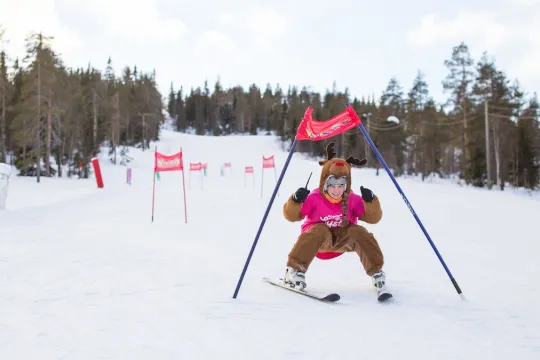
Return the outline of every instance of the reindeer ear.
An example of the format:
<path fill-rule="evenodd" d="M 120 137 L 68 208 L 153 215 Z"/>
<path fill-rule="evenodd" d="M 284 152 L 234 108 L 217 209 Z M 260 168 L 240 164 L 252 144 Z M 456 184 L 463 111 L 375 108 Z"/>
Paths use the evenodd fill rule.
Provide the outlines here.
<path fill-rule="evenodd" d="M 323 166 L 328 160 L 320 160 L 319 163 L 319 165 Z"/>
<path fill-rule="evenodd" d="M 335 149 L 335 143 L 333 142 L 331 142 L 327 145 L 326 150 L 327 156 L 327 160 L 329 160 L 333 158 L 337 155 L 337 153 Z"/>
<path fill-rule="evenodd" d="M 367 161 L 365 158 L 361 160 L 358 159 L 351 156 L 347 158 L 346 161 L 348 163 L 351 165 L 363 166 L 364 165 L 368 162 Z"/>

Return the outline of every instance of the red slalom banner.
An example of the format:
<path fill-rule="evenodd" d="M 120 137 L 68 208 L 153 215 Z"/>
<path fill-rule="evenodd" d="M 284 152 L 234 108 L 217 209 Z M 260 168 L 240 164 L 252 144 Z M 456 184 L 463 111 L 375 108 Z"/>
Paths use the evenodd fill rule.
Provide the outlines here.
<path fill-rule="evenodd" d="M 156 147 L 155 160 L 155 172 L 178 171 L 183 171 L 183 161 L 182 152 L 177 153 L 169 156 L 158 153 Z"/>
<path fill-rule="evenodd" d="M 181 171 L 182 173 L 182 181 L 183 189 L 184 201 L 185 223 L 187 223 L 187 207 L 185 187 L 185 182 L 183 160 L 183 155 L 182 148 L 180 148 L 180 152 L 172 155 L 165 155 L 157 151 L 157 145 L 155 148 L 155 157 L 153 173 L 153 184 L 152 207 L 152 222 L 154 221 L 155 199 L 155 194 L 156 174 L 160 172 Z"/>
<path fill-rule="evenodd" d="M 191 189 L 191 173 L 194 172 L 200 172 L 201 176 L 201 189 L 203 189 L 203 164 L 200 162 L 198 162 L 194 163 L 190 162 L 190 166 L 189 181 L 188 188 Z"/>
<path fill-rule="evenodd" d="M 263 196 L 263 187 L 264 173 L 264 169 L 268 169 L 273 168 L 274 170 L 275 177 L 276 183 L 277 185 L 277 176 L 274 158 L 274 156 L 266 157 L 263 155 L 262 165 L 261 180 L 261 199 Z M 279 193 L 278 191 L 278 195 L 279 197 Z"/>
<path fill-rule="evenodd" d="M 274 157 L 275 156 L 265 157 L 263 155 L 263 169 L 266 168 L 275 168 Z"/>
<path fill-rule="evenodd" d="M 222 166 L 220 170 L 221 176 L 225 176 L 227 171 L 227 169 L 229 169 L 228 172 L 230 174 L 232 174 L 232 163 L 230 162 L 225 162 Z"/>
<path fill-rule="evenodd" d="M 246 177 L 249 173 L 250 174 L 253 176 L 253 187 L 255 187 L 255 183 L 254 168 L 253 166 L 245 166 L 244 177 L 244 188 L 246 185 Z"/>
<path fill-rule="evenodd" d="M 190 161 L 190 172 L 195 171 L 201 171 L 202 167 L 202 164 L 199 162 L 195 163 L 191 163 Z"/>
<path fill-rule="evenodd" d="M 345 132 L 360 125 L 361 125 L 361 120 L 351 106 L 347 106 L 344 111 L 325 121 L 318 121 L 312 118 L 313 108 L 309 107 L 306 111 L 297 132 L 294 140 L 301 140 L 320 141 Z"/>

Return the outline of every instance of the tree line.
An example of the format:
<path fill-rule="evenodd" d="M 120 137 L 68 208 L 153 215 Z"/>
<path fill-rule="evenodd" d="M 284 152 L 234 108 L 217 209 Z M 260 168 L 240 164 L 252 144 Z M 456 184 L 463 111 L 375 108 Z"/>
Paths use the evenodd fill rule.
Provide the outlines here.
<path fill-rule="evenodd" d="M 128 147 L 135 146 L 147 149 L 150 141 L 158 140 L 160 128 L 164 121 L 164 109 L 172 117 L 177 131 L 214 136 L 233 134 L 278 134 L 285 148 L 289 147 L 307 107 L 312 106 L 316 120 L 325 120 L 342 111 L 345 103 L 350 103 L 362 117 L 364 125 L 385 160 L 396 175 L 418 175 L 425 179 L 432 176 L 445 178 L 456 177 L 471 185 L 504 188 L 505 184 L 533 189 L 539 186 L 540 149 L 539 108 L 536 94 L 526 94 L 517 80 L 510 80 L 486 52 L 478 61 L 473 59 L 465 42 L 453 47 L 450 56 L 445 62 L 448 72 L 442 84 L 447 96 L 447 102 L 437 103 L 431 96 L 423 72 L 418 72 L 410 89 L 404 90 L 397 78 L 391 78 L 380 97 L 352 97 L 347 89 L 339 91 L 334 87 L 322 94 L 303 87 L 292 86 L 285 90 L 269 84 L 263 89 L 254 84 L 245 89 L 239 85 L 226 89 L 217 81 L 211 89 L 207 81 L 202 87 L 176 90 L 172 84 L 166 105 L 158 91 L 154 72 L 144 74 L 136 66 L 124 68 L 120 76 L 116 76 L 110 57 L 103 72 L 91 66 L 76 69 L 66 66 L 52 47 L 52 38 L 40 33 L 34 33 L 26 38 L 26 57 L 11 59 L 5 51 L 0 51 L 0 161 L 16 165 L 21 176 L 62 176 L 64 171 L 70 176 L 88 177 L 90 172 L 89 160 L 102 151 L 107 151 L 111 162 L 121 164 L 129 162 Z M 377 167 L 378 161 L 358 129 L 334 137 L 340 156 L 349 155 L 367 158 L 369 167 Z M 296 150 L 319 158 L 324 155 L 324 142 L 301 141 Z M 401 120 L 397 124 L 388 120 L 391 115 Z"/>
<path fill-rule="evenodd" d="M 273 88 L 269 83 L 264 90 L 254 84 L 245 89 L 239 85 L 225 90 L 218 80 L 211 89 L 206 81 L 202 87 L 192 88 L 186 93 L 183 88 L 176 90 L 172 83 L 168 99 L 167 110 L 174 120 L 177 131 L 208 135 L 276 133 L 288 148 L 308 105 L 314 107 L 314 119 L 325 120 L 344 110 L 344 103 L 350 103 L 361 117 L 370 136 L 395 175 L 417 175 L 425 179 L 432 176 L 444 178 L 457 177 L 466 183 L 479 187 L 496 185 L 503 190 L 506 184 L 533 189 L 539 186 L 540 149 L 539 108 L 537 94 L 527 95 L 517 80 L 512 80 L 496 65 L 495 60 L 485 52 L 479 60 L 474 60 L 466 43 L 453 46 L 449 59 L 443 61 L 448 71 L 442 84 L 448 100 L 441 104 L 432 99 L 423 73 L 418 71 L 411 88 L 406 93 L 397 78 L 391 78 L 378 100 L 374 97 L 352 98 L 347 89 L 339 91 L 334 87 L 323 94 L 293 86 L 285 90 L 278 85 Z M 335 141 L 340 155 L 351 155 L 368 158 L 368 166 L 375 167 L 378 161 L 359 130 L 352 130 L 328 140 Z M 324 155 L 324 141 L 318 142 L 303 141 L 298 144 L 297 151 L 320 157 Z M 388 120 L 391 115 L 401 120 L 397 123 Z"/>
<path fill-rule="evenodd" d="M 53 38 L 40 33 L 33 33 L 26 38 L 26 53 L 24 57 L 11 59 L 5 51 L 0 51 L 0 162 L 16 165 L 20 175 L 36 176 L 38 183 L 41 176 L 62 176 L 64 170 L 67 176 L 88 177 L 90 172 L 90 160 L 102 151 L 107 151 L 111 162 L 121 164 L 129 162 L 128 146 L 147 148 L 150 142 L 159 139 L 159 127 L 164 121 L 162 96 L 158 91 L 154 72 L 144 74 L 136 66 L 124 68 L 120 77 L 116 76 L 110 57 L 103 72 L 90 65 L 85 68 L 68 68 L 52 47 Z M 0 28 L 0 41 L 3 34 Z"/>

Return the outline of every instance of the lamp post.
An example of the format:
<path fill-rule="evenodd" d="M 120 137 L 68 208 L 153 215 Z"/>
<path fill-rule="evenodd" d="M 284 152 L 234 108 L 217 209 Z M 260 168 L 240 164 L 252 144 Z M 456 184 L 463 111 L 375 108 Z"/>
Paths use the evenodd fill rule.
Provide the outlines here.
<path fill-rule="evenodd" d="M 364 138 L 365 148 L 365 155 L 367 162 L 367 167 L 369 167 L 371 162 L 370 160 L 371 156 L 370 147 L 368 141 L 367 142 Z M 372 114 L 372 113 L 368 112 L 370 113 L 364 113 L 363 112 L 362 117 L 367 120 L 367 131 L 370 136 L 371 136 L 370 131 L 370 122 L 371 124 L 370 118 Z"/>

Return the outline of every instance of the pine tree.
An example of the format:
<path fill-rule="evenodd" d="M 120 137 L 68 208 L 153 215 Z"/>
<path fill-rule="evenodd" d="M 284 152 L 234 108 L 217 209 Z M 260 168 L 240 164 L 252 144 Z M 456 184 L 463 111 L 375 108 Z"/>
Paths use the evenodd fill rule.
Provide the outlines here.
<path fill-rule="evenodd" d="M 540 182 L 540 158 L 539 127 L 540 109 L 536 95 L 531 98 L 527 107 L 518 118 L 517 127 L 518 134 L 517 155 L 517 177 L 516 186 L 525 187 L 531 189 L 536 189 Z"/>
<path fill-rule="evenodd" d="M 376 135 L 374 136 L 378 141 L 382 151 L 394 166 L 394 174 L 398 176 L 402 175 L 405 170 L 406 132 L 405 124 L 407 123 L 406 113 L 406 109 L 403 90 L 399 82 L 396 78 L 391 78 L 386 88 L 381 97 L 377 124 L 369 128 L 374 130 Z M 387 120 L 390 116 L 394 116 L 401 120 L 397 126 Z M 385 137 L 380 136 L 383 132 Z"/>
<path fill-rule="evenodd" d="M 5 51 L 0 51 L 0 162 L 7 163 L 7 129 L 8 125 L 7 120 L 7 111 L 8 101 L 10 94 L 7 63 L 7 57 Z M 1 30 L 0 28 L 0 40 L 1 38 Z"/>
<path fill-rule="evenodd" d="M 470 55 L 468 46 L 462 42 L 457 46 L 453 47 L 452 52 L 451 59 L 443 62 L 450 72 L 443 82 L 443 88 L 451 94 L 448 104 L 452 106 L 451 115 L 462 120 L 463 128 L 460 143 L 455 145 L 456 148 L 461 148 L 461 157 L 460 161 L 461 175 L 466 181 L 470 180 L 468 168 L 470 159 L 468 126 L 471 108 L 470 94 L 472 85 L 474 80 L 474 70 L 473 68 L 474 62 Z M 454 147 L 450 147 L 451 162 L 453 163 L 456 152 Z"/>
<path fill-rule="evenodd" d="M 168 113 L 171 118 L 175 120 L 177 119 L 176 108 L 176 102 L 177 104 L 176 96 L 173 85 L 172 81 L 171 83 L 170 90 L 168 100 Z"/>
<path fill-rule="evenodd" d="M 426 105 L 429 100 L 429 90 L 423 74 L 419 71 L 408 94 L 407 105 L 407 129 L 406 133 L 407 173 L 412 174 L 419 172 L 425 175 L 425 169 L 426 161 L 423 157 L 426 138 L 424 131 L 425 125 L 424 112 Z"/>
<path fill-rule="evenodd" d="M 520 107 L 514 101 L 508 80 L 503 72 L 498 70 L 493 59 L 492 61 L 485 52 L 477 66 L 477 77 L 473 89 L 473 93 L 479 101 L 488 102 L 489 115 L 488 120 L 493 142 L 493 151 L 495 159 L 495 170 L 497 185 L 502 189 L 508 177 L 508 169 L 513 158 L 512 143 L 513 139 L 511 135 L 514 125 L 510 119 Z M 469 151 L 473 155 L 469 167 L 469 177 L 475 185 L 481 186 L 486 167 L 485 140 L 485 123 L 476 120 L 469 131 L 471 140 Z M 480 113 L 476 117 L 481 118 Z"/>

